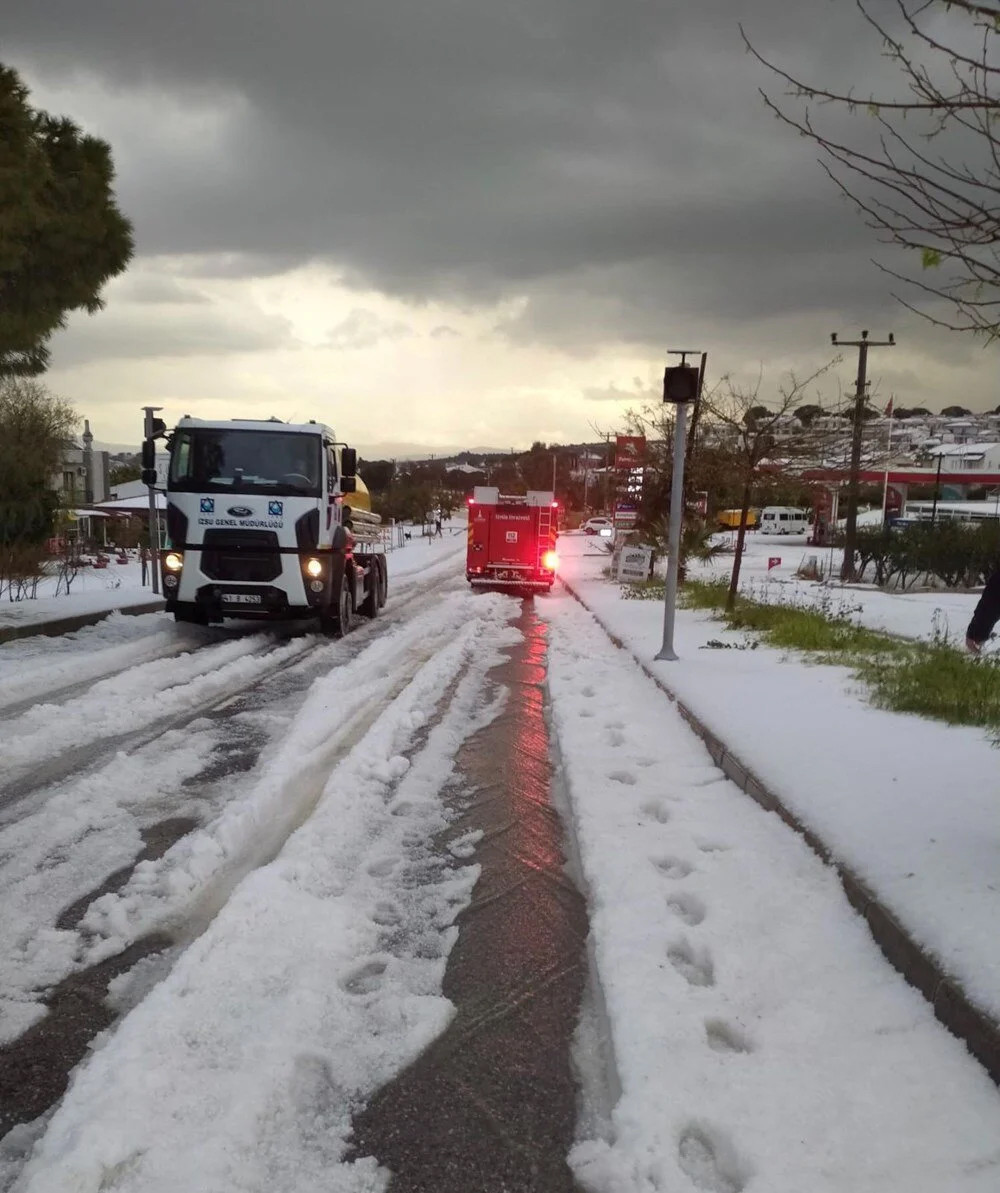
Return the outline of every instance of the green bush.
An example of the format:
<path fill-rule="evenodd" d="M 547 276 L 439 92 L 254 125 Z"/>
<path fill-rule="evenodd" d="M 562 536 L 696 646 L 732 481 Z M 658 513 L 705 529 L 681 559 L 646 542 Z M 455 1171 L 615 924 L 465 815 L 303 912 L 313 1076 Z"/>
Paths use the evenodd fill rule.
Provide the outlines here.
<path fill-rule="evenodd" d="M 943 521 L 932 524 L 922 523 L 894 530 L 884 527 L 863 528 L 859 529 L 855 558 L 859 577 L 864 578 L 869 568 L 873 568 L 873 581 L 880 586 L 891 584 L 903 588 L 909 587 L 921 577 L 939 580 L 946 588 L 970 587 L 982 584 L 1000 562 L 1000 522 L 992 521 L 976 524 Z"/>

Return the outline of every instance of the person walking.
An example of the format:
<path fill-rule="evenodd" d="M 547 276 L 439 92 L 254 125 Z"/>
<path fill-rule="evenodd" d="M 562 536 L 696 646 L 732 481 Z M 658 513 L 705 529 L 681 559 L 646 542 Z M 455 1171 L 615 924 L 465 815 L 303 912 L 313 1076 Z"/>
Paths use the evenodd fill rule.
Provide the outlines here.
<path fill-rule="evenodd" d="M 443 537 L 442 528 L 442 520 L 439 515 L 435 520 L 435 537 Z"/>
<path fill-rule="evenodd" d="M 966 640 L 967 649 L 973 654 L 978 655 L 1000 617 L 1000 567 L 998 567 L 989 578 L 967 629 Z"/>

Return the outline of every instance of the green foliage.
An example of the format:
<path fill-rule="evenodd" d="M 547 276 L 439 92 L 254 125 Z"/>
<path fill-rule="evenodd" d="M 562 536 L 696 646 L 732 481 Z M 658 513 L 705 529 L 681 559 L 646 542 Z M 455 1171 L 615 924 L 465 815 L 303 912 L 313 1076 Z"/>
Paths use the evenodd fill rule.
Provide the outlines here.
<path fill-rule="evenodd" d="M 52 395 L 36 381 L 3 377 L 0 381 L 0 544 L 39 543 L 51 534 L 57 498 L 52 488 L 52 479 L 59 469 L 64 442 L 71 436 L 78 421 L 76 414 L 64 401 Z"/>
<path fill-rule="evenodd" d="M 132 227 L 116 206 L 112 189 L 114 173 L 108 144 L 82 132 L 70 121 L 31 108 L 27 90 L 14 71 L 0 65 L 0 295 L 0 375 L 35 375 L 45 370 L 49 358 L 47 342 L 53 332 L 64 325 L 68 313 L 77 309 L 93 313 L 102 308 L 100 291 L 105 282 L 124 270 L 133 253 Z"/>
<path fill-rule="evenodd" d="M 691 582 L 683 588 L 681 598 L 685 607 L 713 611 L 732 629 L 758 634 L 769 644 L 784 649 L 801 651 L 817 662 L 849 666 L 866 687 L 874 704 L 892 711 L 914 713 L 953 724 L 976 725 L 1000 730 L 1000 656 L 973 657 L 960 651 L 944 632 L 936 632 L 931 643 L 905 641 L 857 625 L 853 608 L 836 604 L 830 593 L 815 606 L 804 607 L 788 602 L 768 604 L 741 593 L 732 612 L 725 613 L 726 585 L 718 583 Z"/>
<path fill-rule="evenodd" d="M 993 656 L 978 658 L 962 654 L 943 640 L 930 645 L 921 645 L 891 654 L 876 655 L 858 661 L 858 673 L 870 689 L 874 704 L 894 711 L 915 713 L 953 724 L 972 725 L 1000 728 L 1000 658 Z"/>
<path fill-rule="evenodd" d="M 970 587 L 983 583 L 1000 561 L 1000 523 L 992 521 L 972 525 L 951 521 L 921 523 L 898 529 L 875 527 L 858 529 L 856 550 L 857 574 L 862 580 L 871 566 L 875 583 L 881 586 L 890 585 L 906 588 L 921 578 L 936 579 L 949 588 Z"/>

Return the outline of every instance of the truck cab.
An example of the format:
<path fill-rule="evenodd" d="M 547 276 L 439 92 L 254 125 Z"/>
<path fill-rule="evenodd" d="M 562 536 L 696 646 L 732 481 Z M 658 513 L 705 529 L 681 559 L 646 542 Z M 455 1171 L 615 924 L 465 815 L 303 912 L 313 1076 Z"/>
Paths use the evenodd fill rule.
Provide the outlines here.
<path fill-rule="evenodd" d="M 215 421 L 184 417 L 167 440 L 171 460 L 166 483 L 168 548 L 162 554 L 162 579 L 167 608 L 177 620 L 205 624 L 235 617 L 277 621 L 317 616 L 325 629 L 337 635 L 345 634 L 356 611 L 374 617 L 386 598 L 387 574 L 378 518 L 367 509 L 366 491 L 356 474 L 355 452 L 337 440 L 332 428 L 320 423 L 288 424 L 276 419 Z"/>

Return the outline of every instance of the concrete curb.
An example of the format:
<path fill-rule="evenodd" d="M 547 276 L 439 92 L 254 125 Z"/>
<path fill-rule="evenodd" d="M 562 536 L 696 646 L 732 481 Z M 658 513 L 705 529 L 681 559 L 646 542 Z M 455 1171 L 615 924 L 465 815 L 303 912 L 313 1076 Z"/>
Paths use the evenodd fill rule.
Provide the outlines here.
<path fill-rule="evenodd" d="M 559 577 L 565 588 L 595 619 L 616 646 L 628 653 L 643 671 L 676 706 L 682 717 L 703 741 L 713 761 L 731 781 L 766 810 L 772 812 L 803 838 L 812 850 L 837 873 L 849 902 L 865 920 L 872 936 L 887 959 L 931 1005 L 938 1020 L 965 1043 L 970 1052 L 982 1064 L 991 1078 L 1000 1086 L 1000 1024 L 971 1000 L 958 981 L 946 972 L 937 958 L 923 950 L 857 874 L 831 852 L 822 839 L 783 804 L 780 798 L 733 753 L 666 684 L 661 676 L 616 635 L 566 580 Z"/>
<path fill-rule="evenodd" d="M 119 612 L 125 615 L 134 615 L 162 611 L 166 605 L 161 598 L 138 604 L 119 608 L 107 609 L 91 613 L 14 626 L 0 627 L 0 644 L 9 641 L 34 636 L 57 636 L 98 623 L 112 613 Z"/>

